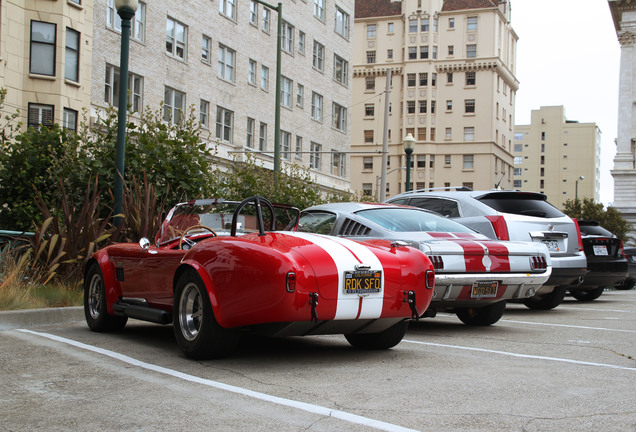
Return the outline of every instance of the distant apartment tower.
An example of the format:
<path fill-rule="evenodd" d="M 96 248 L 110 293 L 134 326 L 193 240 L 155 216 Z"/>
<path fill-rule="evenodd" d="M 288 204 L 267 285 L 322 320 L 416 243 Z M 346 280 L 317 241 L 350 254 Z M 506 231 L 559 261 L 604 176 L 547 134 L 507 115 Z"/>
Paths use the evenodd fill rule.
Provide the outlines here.
<path fill-rule="evenodd" d="M 550 203 L 561 208 L 568 199 L 592 198 L 598 203 L 600 195 L 600 154 L 601 132 L 595 123 L 581 123 L 566 119 L 563 106 L 545 106 L 531 112 L 531 125 L 515 125 L 513 149 L 514 159 L 514 170 L 513 185 L 515 189 L 545 193 Z"/>
<path fill-rule="evenodd" d="M 636 242 L 636 114 L 633 107 L 636 102 L 636 50 L 635 46 L 636 38 L 636 3 L 625 0 L 610 0 L 608 1 L 621 49 L 618 110 L 618 124 L 616 141 L 617 151 L 614 160 L 614 167 L 611 172 L 614 180 L 614 205 L 633 226 L 634 230 L 629 234 L 632 242 Z"/>
<path fill-rule="evenodd" d="M 211 141 L 218 141 L 218 155 L 221 162 L 251 153 L 266 167 L 273 168 L 276 102 L 277 12 L 255 1 L 217 0 L 213 2 L 203 0 L 181 1 L 155 0 L 141 2 L 132 24 L 130 48 L 129 85 L 130 102 L 136 111 L 148 108 L 155 110 L 164 102 L 164 120 L 173 122 L 178 121 L 180 113 L 194 107 L 203 128 L 211 133 Z M 354 0 L 300 0 L 283 2 L 281 41 L 282 51 L 282 71 L 280 133 L 281 168 L 295 163 L 308 167 L 318 183 L 326 189 L 348 190 L 350 173 L 348 157 L 350 135 L 352 24 Z M 118 105 L 119 67 L 121 23 L 112 0 L 94 0 L 95 46 L 93 51 L 92 112 L 93 119 L 108 104 Z"/>
<path fill-rule="evenodd" d="M 2 114 L 10 114 L 20 110 L 20 120 L 25 128 L 29 126 L 36 127 L 57 123 L 67 128 L 76 130 L 83 109 L 90 106 L 91 65 L 93 41 L 93 2 L 76 0 L 55 1 L 45 0 L 0 1 L 0 86 L 8 90 Z"/>
<path fill-rule="evenodd" d="M 510 5 L 508 1 L 472 0 L 356 0 L 354 50 L 351 179 L 352 188 L 368 195 L 380 196 L 382 153 L 385 135 L 384 118 L 388 114 L 388 153 L 386 197 L 405 191 L 405 155 L 402 140 L 410 132 L 416 140 L 416 146 L 412 156 L 411 189 L 465 186 L 477 189 L 512 188 L 513 163 L 512 146 L 515 97 L 519 84 L 515 76 L 517 37 L 510 23 Z M 388 113 L 385 109 L 386 76 L 389 69 L 391 77 Z"/>

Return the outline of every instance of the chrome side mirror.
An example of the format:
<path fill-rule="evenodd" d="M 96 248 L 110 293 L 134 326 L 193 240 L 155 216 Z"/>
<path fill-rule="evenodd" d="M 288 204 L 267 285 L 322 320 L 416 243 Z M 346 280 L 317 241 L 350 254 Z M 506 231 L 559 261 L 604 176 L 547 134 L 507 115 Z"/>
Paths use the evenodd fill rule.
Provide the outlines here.
<path fill-rule="evenodd" d="M 144 237 L 142 237 L 139 242 L 139 245 L 143 251 L 148 251 L 150 247 L 150 242 L 148 238 Z"/>

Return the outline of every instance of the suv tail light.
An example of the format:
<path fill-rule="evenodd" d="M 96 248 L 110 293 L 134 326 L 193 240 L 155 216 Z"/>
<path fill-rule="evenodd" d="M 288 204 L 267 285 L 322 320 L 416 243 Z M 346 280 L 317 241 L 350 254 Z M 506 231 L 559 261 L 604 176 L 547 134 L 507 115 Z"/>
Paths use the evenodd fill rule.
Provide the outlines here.
<path fill-rule="evenodd" d="M 504 216 L 485 216 L 491 223 L 493 227 L 495 234 L 499 240 L 509 240 L 509 234 L 506 222 Z"/>
<path fill-rule="evenodd" d="M 580 228 L 578 222 L 579 221 L 575 218 L 571 218 L 574 222 L 576 227 L 578 239 L 579 251 L 583 251 L 584 249 Z"/>

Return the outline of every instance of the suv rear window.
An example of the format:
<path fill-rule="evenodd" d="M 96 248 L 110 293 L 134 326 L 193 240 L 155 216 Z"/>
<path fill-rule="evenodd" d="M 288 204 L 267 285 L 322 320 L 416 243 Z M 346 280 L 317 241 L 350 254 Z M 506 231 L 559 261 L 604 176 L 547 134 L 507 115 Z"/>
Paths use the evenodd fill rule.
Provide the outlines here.
<path fill-rule="evenodd" d="M 547 218 L 556 218 L 565 216 L 564 214 L 546 201 L 544 195 L 512 192 L 510 193 L 504 193 L 488 194 L 478 199 L 479 201 L 500 212 L 528 216 Z"/>

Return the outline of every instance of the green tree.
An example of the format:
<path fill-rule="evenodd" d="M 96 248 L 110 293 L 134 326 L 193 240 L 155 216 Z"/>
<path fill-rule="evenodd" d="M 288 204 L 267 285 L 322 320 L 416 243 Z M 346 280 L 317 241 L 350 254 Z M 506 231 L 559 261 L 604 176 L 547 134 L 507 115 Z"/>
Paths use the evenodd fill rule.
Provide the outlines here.
<path fill-rule="evenodd" d="M 571 217 L 580 220 L 592 220 L 597 222 L 603 227 L 611 232 L 624 241 L 627 241 L 627 233 L 633 229 L 631 224 L 623 218 L 622 214 L 615 208 L 610 206 L 605 208 L 603 204 L 594 202 L 592 198 L 584 198 L 583 200 L 579 199 L 568 199 L 564 205 L 564 213 Z"/>

